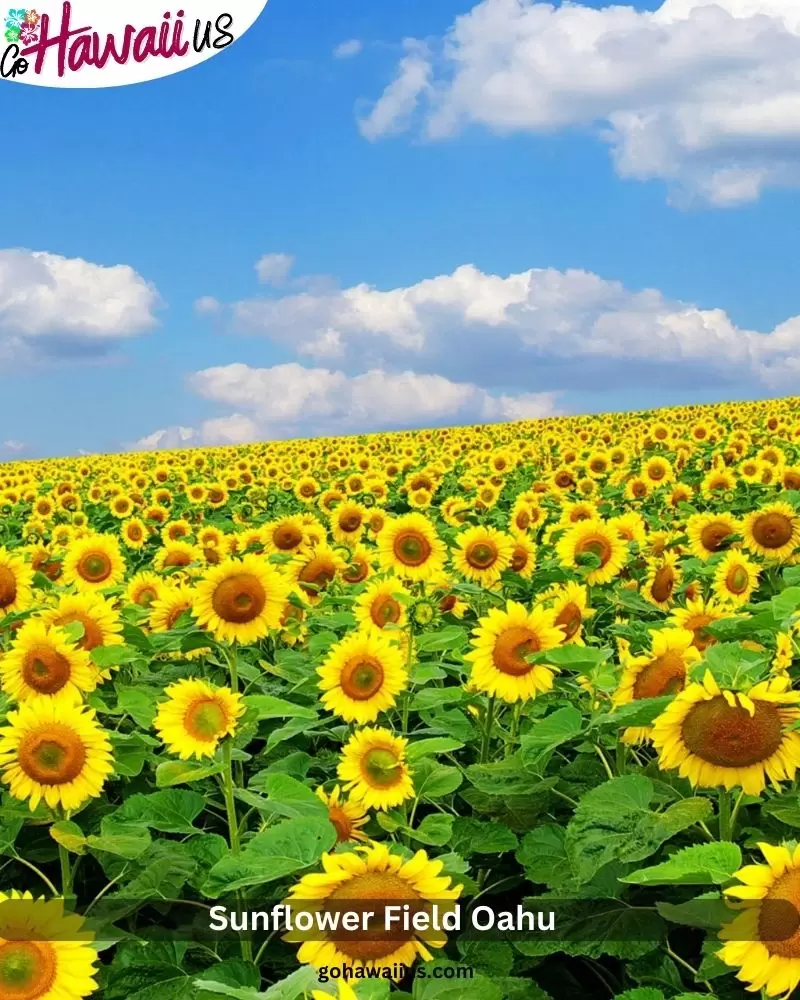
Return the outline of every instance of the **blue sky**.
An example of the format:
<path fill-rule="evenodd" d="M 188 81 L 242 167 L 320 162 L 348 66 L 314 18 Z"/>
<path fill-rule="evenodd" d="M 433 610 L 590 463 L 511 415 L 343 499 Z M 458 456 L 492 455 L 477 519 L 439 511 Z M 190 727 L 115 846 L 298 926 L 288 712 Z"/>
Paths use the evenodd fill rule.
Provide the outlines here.
<path fill-rule="evenodd" d="M 0 248 L 41 251 L 102 266 L 125 264 L 158 290 L 155 325 L 100 352 L 68 339 L 60 351 L 6 352 L 0 370 L 0 440 L 9 442 L 3 457 L 114 450 L 176 425 L 191 428 L 196 444 L 217 440 L 203 422 L 239 413 L 248 421 L 240 437 L 377 428 L 387 420 L 352 391 L 364 343 L 370 369 L 437 376 L 476 391 L 455 393 L 441 409 L 391 410 L 390 426 L 539 412 L 529 394 L 541 394 L 541 412 L 573 412 L 788 394 L 793 390 L 773 373 L 799 355 L 793 341 L 769 355 L 770 376 L 749 363 L 716 364 L 713 342 L 696 354 L 685 342 L 660 365 L 657 352 L 635 360 L 576 347 L 566 356 L 557 344 L 567 320 L 578 345 L 585 316 L 570 313 L 570 282 L 559 286 L 559 314 L 536 332 L 536 347 L 493 368 L 486 358 L 507 349 L 508 337 L 491 324 L 460 340 L 460 317 L 438 305 L 420 321 L 427 340 L 422 353 L 377 345 L 375 330 L 356 329 L 340 354 L 321 354 L 307 347 L 338 313 L 315 281 L 272 288 L 259 283 L 254 264 L 265 254 L 290 253 L 296 275 L 325 275 L 330 286 L 406 289 L 470 263 L 482 275 L 512 276 L 533 269 L 589 271 L 604 282 L 620 282 L 633 301 L 642 289 L 658 289 L 664 303 L 635 308 L 638 325 L 682 310 L 723 311 L 730 326 L 718 349 L 724 354 L 751 330 L 764 334 L 800 312 L 794 250 L 800 210 L 791 182 L 792 150 L 728 143 L 706 152 L 712 166 L 689 159 L 678 184 L 698 189 L 678 199 L 666 167 L 641 180 L 620 170 L 600 132 L 611 113 L 571 112 L 571 120 L 501 129 L 469 105 L 468 120 L 444 138 L 425 135 L 425 107 L 420 100 L 408 124 L 370 142 L 358 128 L 397 73 L 405 38 L 425 40 L 439 96 L 453 81 L 440 41 L 457 16 L 470 12 L 469 0 L 316 3 L 311 0 L 271 0 L 256 26 L 223 54 L 196 68 L 153 83 L 107 90 L 55 90 L 2 83 L 10 148 L 0 160 L 3 206 Z M 261 372 L 283 365 L 340 373 L 330 401 L 315 414 L 278 412 L 251 390 L 223 392 L 207 377 L 201 393 L 194 375 L 234 364 Z M 698 173 L 744 162 L 767 177 L 754 196 L 732 201 L 699 195 Z M 312 330 L 301 329 L 283 308 L 257 328 L 240 322 L 234 303 L 293 299 L 303 290 L 322 301 Z M 11 294 L 0 263 L 0 332 L 12 338 L 15 320 L 2 312 Z M 348 39 L 360 39 L 364 49 L 353 58 L 335 59 L 334 48 Z M 202 295 L 220 302 L 217 316 L 200 316 L 194 305 Z M 616 309 L 604 291 L 590 309 L 591 319 Z M 265 394 L 296 383 L 263 379 Z M 496 400 L 529 400 L 526 409 Z M 701 65 L 694 70 L 708 83 L 709 69 Z"/>

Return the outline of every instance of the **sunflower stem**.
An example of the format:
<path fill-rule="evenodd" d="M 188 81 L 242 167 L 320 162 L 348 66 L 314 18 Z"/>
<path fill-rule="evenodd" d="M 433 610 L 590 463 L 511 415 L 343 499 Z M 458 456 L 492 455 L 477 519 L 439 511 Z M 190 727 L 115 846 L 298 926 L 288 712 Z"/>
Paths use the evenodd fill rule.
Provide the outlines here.
<path fill-rule="evenodd" d="M 739 812 L 744 796 L 744 791 L 742 788 L 737 798 L 732 811 L 730 823 L 730 839 L 733 839 Z"/>
<path fill-rule="evenodd" d="M 506 743 L 505 756 L 508 757 L 514 752 L 514 748 L 517 741 L 520 725 L 522 706 L 522 701 L 517 701 L 514 706 L 512 712 L 511 725 L 509 731 L 509 737 Z"/>
<path fill-rule="evenodd" d="M 61 873 L 62 896 L 65 901 L 72 899 L 73 888 L 72 883 L 72 870 L 68 852 L 64 846 L 59 843 L 58 849 Z"/>
<path fill-rule="evenodd" d="M 236 645 L 235 643 L 227 647 L 227 659 L 229 668 L 231 688 L 234 693 L 238 693 L 239 686 L 238 681 L 238 661 Z"/>
<path fill-rule="evenodd" d="M 489 760 L 491 735 L 494 721 L 495 701 L 494 695 L 488 699 L 484 723 L 484 728 L 480 758 L 480 763 L 487 763 Z"/>
<path fill-rule="evenodd" d="M 240 853 L 240 839 L 234 794 L 234 788 L 232 758 L 232 742 L 230 737 L 223 742 L 223 757 L 224 761 L 223 778 L 223 790 L 227 816 L 229 836 L 229 843 L 232 854 L 237 857 Z M 252 941 L 243 937 L 241 941 L 241 948 L 242 958 L 247 962 L 253 962 Z M 243 898 L 240 892 L 237 892 L 236 897 L 239 906 L 243 906 Z"/>
<path fill-rule="evenodd" d="M 731 794 L 727 789 L 721 789 L 719 793 L 718 808 L 719 841 L 730 841 L 732 838 Z"/>
<path fill-rule="evenodd" d="M 618 736 L 616 747 L 615 763 L 617 775 L 624 775 L 626 768 L 626 746 L 622 739 L 622 732 Z"/>

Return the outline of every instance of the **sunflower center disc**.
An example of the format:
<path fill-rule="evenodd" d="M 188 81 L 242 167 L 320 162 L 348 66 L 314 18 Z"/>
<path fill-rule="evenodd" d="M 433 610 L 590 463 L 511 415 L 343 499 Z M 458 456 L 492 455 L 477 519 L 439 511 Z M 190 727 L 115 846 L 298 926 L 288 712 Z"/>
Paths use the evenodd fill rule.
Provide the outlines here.
<path fill-rule="evenodd" d="M 266 604 L 266 594 L 260 581 L 252 574 L 240 573 L 222 580 L 216 588 L 212 598 L 212 608 L 221 620 L 238 624 L 244 624 L 252 621 L 260 615 Z"/>
<path fill-rule="evenodd" d="M 561 611 L 555 620 L 555 626 L 561 626 L 564 632 L 565 639 L 573 638 L 580 628 L 582 621 L 582 615 L 580 610 L 575 603 L 569 602 Z"/>
<path fill-rule="evenodd" d="M 474 545 L 468 550 L 467 557 L 467 561 L 472 567 L 480 569 L 485 569 L 491 566 L 497 559 L 498 554 L 495 548 L 490 544 L 485 542 L 481 542 Z"/>
<path fill-rule="evenodd" d="M 196 739 L 202 742 L 210 742 L 216 739 L 226 728 L 226 720 L 224 712 L 220 705 L 213 699 L 205 699 L 190 706 L 185 715 L 184 723 L 188 732 Z"/>
<path fill-rule="evenodd" d="M 529 673 L 533 668 L 533 664 L 526 662 L 524 657 L 533 653 L 539 652 L 541 647 L 538 638 L 532 630 L 523 626 L 514 626 L 504 630 L 496 639 L 493 652 L 493 661 L 495 666 L 500 672 L 512 676 L 523 676 Z"/>
<path fill-rule="evenodd" d="M 787 544 L 792 539 L 793 529 L 791 521 L 783 514 L 776 512 L 772 512 L 758 517 L 754 522 L 752 528 L 753 537 L 762 547 L 770 549 L 777 549 Z"/>
<path fill-rule="evenodd" d="M 703 546 L 707 551 L 714 552 L 719 551 L 730 534 L 728 526 L 720 522 L 714 522 L 707 525 L 702 529 L 700 537 Z"/>
<path fill-rule="evenodd" d="M 675 583 L 675 574 L 670 566 L 662 566 L 655 573 L 651 587 L 651 594 L 655 600 L 661 603 L 668 601 L 672 594 Z"/>
<path fill-rule="evenodd" d="M 371 610 L 371 616 L 374 623 L 380 627 L 390 623 L 395 623 L 399 621 L 401 614 L 401 609 L 399 603 L 392 596 L 383 595 L 374 600 Z"/>
<path fill-rule="evenodd" d="M 727 588 L 732 594 L 737 595 L 744 593 L 747 589 L 749 582 L 749 576 L 746 569 L 741 566 L 736 566 L 728 572 L 726 579 L 726 584 Z"/>
<path fill-rule="evenodd" d="M 396 924 L 388 929 L 378 915 L 384 906 L 408 904 L 410 914 L 424 910 L 426 906 L 415 889 L 401 876 L 388 872 L 368 872 L 357 876 L 332 892 L 324 908 L 329 911 L 366 910 L 376 910 L 376 919 L 370 919 L 370 930 L 349 932 L 339 929 L 329 938 L 336 943 L 338 949 L 350 959 L 367 962 L 386 958 L 414 936 L 413 930 L 405 930 Z"/>
<path fill-rule="evenodd" d="M 0 945 L 0 995 L 6 1000 L 36 1000 L 44 995 L 51 989 L 56 973 L 56 963 L 52 948 L 49 944 L 42 942 L 16 941 L 11 940 Z"/>
<path fill-rule="evenodd" d="M 685 665 L 681 655 L 674 651 L 670 651 L 649 662 L 638 675 L 634 684 L 633 693 L 634 700 L 656 697 L 680 692 L 684 688 L 686 677 Z"/>
<path fill-rule="evenodd" d="M 43 785 L 57 785 L 71 782 L 81 774 L 86 758 L 86 750 L 78 734 L 66 726 L 58 723 L 52 723 L 27 735 L 21 742 L 18 753 L 19 765 L 26 775 Z"/>
<path fill-rule="evenodd" d="M 599 558 L 601 566 L 605 566 L 611 557 L 611 550 L 607 540 L 599 537 L 590 537 L 584 541 L 580 549 L 581 552 L 592 554 Z"/>
<path fill-rule="evenodd" d="M 110 576 L 112 568 L 111 562 L 104 553 L 88 553 L 81 561 L 79 568 L 80 575 L 86 580 L 90 582 L 100 582 L 106 579 Z"/>
<path fill-rule="evenodd" d="M 759 912 L 758 931 L 758 939 L 765 943 L 770 954 L 776 954 L 785 958 L 800 959 L 800 870 L 794 869 L 778 878 L 763 901 Z"/>
<path fill-rule="evenodd" d="M 364 758 L 364 769 L 372 784 L 382 788 L 391 787 L 399 781 L 401 776 L 400 762 L 390 749 L 376 748 L 368 751 Z"/>
<path fill-rule="evenodd" d="M 51 695 L 61 690 L 70 678 L 70 667 L 68 659 L 51 648 L 42 648 L 31 651 L 25 659 L 22 672 L 25 683 L 31 688 L 44 695 Z"/>
<path fill-rule="evenodd" d="M 341 529 L 346 532 L 354 532 L 361 526 L 361 517 L 357 514 L 349 514 L 340 519 L 340 525 Z"/>
<path fill-rule="evenodd" d="M 357 701 L 367 700 L 375 695 L 381 689 L 384 679 L 384 671 L 382 665 L 377 659 L 370 657 L 358 657 L 345 664 L 341 676 L 341 687 L 345 694 L 350 698 Z"/>
<path fill-rule="evenodd" d="M 703 760 L 721 767 L 744 767 L 765 761 L 780 748 L 783 737 L 782 725 L 779 709 L 769 702 L 753 701 L 755 710 L 753 716 L 742 706 L 731 707 L 722 695 L 694 705 L 689 711 L 682 725 L 682 738 L 688 750 Z"/>
<path fill-rule="evenodd" d="M 283 551 L 290 550 L 298 546 L 302 540 L 302 533 L 297 529 L 290 527 L 286 527 L 276 531 L 273 537 L 274 544 L 278 549 Z"/>
<path fill-rule="evenodd" d="M 394 544 L 394 553 L 398 560 L 405 565 L 418 566 L 423 564 L 431 554 L 431 546 L 424 537 L 415 533 L 406 533 L 398 536 Z"/>
<path fill-rule="evenodd" d="M 12 570 L 4 566 L 0 566 L 0 608 L 7 608 L 15 602 L 17 595 L 17 584 L 16 577 Z"/>

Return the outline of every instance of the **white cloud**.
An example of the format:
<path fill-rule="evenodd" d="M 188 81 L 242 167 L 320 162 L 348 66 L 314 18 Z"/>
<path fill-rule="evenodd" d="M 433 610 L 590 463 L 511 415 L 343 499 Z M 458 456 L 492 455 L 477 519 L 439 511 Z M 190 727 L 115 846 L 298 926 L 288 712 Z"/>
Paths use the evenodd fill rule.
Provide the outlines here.
<path fill-rule="evenodd" d="M 469 383 L 511 393 L 558 389 L 613 388 L 637 379 L 653 379 L 658 384 L 715 384 L 746 380 L 769 389 L 792 388 L 792 366 L 800 366 L 800 317 L 791 318 L 767 333 L 739 328 L 723 309 L 705 309 L 686 302 L 668 300 L 657 289 L 629 290 L 622 284 L 582 270 L 533 269 L 504 276 L 484 273 L 471 264 L 454 271 L 404 287 L 382 290 L 366 284 L 315 294 L 307 292 L 236 302 L 230 310 L 235 328 L 268 337 L 314 363 L 332 364 L 348 372 L 369 368 L 396 371 L 409 367 L 420 374 L 437 373 L 458 384 Z"/>
<path fill-rule="evenodd" d="M 13 249 L 0 250 L 0 354 L 4 361 L 29 360 L 40 354 L 89 354 L 103 351 L 116 342 L 151 329 L 156 323 L 154 312 L 160 303 L 154 287 L 127 265 L 103 266 L 78 258 L 68 258 L 50 253 Z"/>
<path fill-rule="evenodd" d="M 591 7 L 567 2 L 554 6 L 529 0 L 484 0 L 455 21 L 443 39 L 408 42 L 394 78 L 359 126 L 369 140 L 406 129 L 417 111 L 429 139 L 444 139 L 471 125 L 481 125 L 503 135 L 523 131 L 542 134 L 571 127 L 601 127 L 621 176 L 642 180 L 656 178 L 666 180 L 680 198 L 698 197 L 722 206 L 751 201 L 767 186 L 793 186 L 800 183 L 800 6 L 788 0 L 667 0 L 657 12 L 640 11 L 630 6 Z"/>
<path fill-rule="evenodd" d="M 7 440 L 3 442 L 3 448 L 8 451 L 18 453 L 22 451 L 27 447 L 25 443 L 13 439 L 11 440 Z"/>
<path fill-rule="evenodd" d="M 221 303 L 213 296 L 206 295 L 199 298 L 194 302 L 194 309 L 200 315 L 213 315 L 219 313 L 222 308 Z"/>
<path fill-rule="evenodd" d="M 360 54 L 363 50 L 363 42 L 358 39 L 350 39 L 339 44 L 334 50 L 333 54 L 334 58 L 341 60 L 352 58 Z"/>
<path fill-rule="evenodd" d="M 278 287 L 285 282 L 294 265 L 295 259 L 292 255 L 284 253 L 272 253 L 263 255 L 256 264 L 255 268 L 260 282 Z"/>
<path fill-rule="evenodd" d="M 340 371 L 289 364 L 256 369 L 240 363 L 199 371 L 189 378 L 189 387 L 203 398 L 236 410 L 233 415 L 207 421 L 196 429 L 182 427 L 161 429 L 140 440 L 136 446 L 144 450 L 200 445 L 225 444 L 311 435 L 333 435 L 440 424 L 532 418 L 558 414 L 556 395 L 551 393 L 496 396 L 473 384 L 455 383 L 438 375 L 420 375 L 410 371 L 394 374 L 375 369 L 353 377 Z"/>

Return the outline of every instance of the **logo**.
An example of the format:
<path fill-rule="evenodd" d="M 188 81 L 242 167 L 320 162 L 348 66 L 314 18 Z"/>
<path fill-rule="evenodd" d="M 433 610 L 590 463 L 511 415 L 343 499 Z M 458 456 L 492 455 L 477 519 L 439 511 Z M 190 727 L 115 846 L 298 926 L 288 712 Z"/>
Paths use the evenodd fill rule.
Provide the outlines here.
<path fill-rule="evenodd" d="M 268 0 L 235 0 L 229 11 L 220 6 L 231 0 L 186 0 L 170 10 L 166 0 L 137 0 L 136 4 L 103 0 L 64 0 L 59 7 L 49 6 L 44 10 L 8 8 L 0 40 L 0 79 L 40 86 L 66 88 L 103 88 L 130 85 L 168 76 L 200 64 L 227 48 L 254 24 L 266 6 Z"/>

